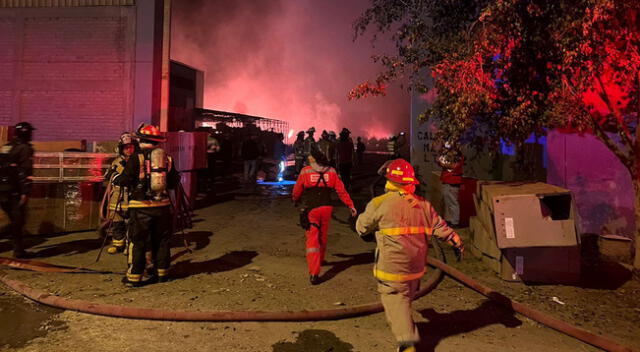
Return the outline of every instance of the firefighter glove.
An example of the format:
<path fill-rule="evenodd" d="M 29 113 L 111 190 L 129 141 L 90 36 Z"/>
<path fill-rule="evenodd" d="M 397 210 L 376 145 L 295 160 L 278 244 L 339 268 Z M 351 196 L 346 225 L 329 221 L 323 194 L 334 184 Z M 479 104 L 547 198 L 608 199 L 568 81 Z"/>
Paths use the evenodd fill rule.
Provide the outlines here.
<path fill-rule="evenodd" d="M 461 243 L 459 247 L 455 247 L 453 248 L 455 256 L 456 256 L 456 260 L 459 262 L 463 259 L 464 255 L 464 245 Z"/>
<path fill-rule="evenodd" d="M 460 261 L 463 259 L 464 250 L 464 246 L 461 240 L 459 235 L 457 233 L 453 233 L 448 241 L 449 244 L 453 246 L 455 255 L 457 260 Z"/>
<path fill-rule="evenodd" d="M 375 242 L 375 234 L 372 232 L 364 235 L 362 235 L 360 237 L 361 239 L 366 242 Z"/>

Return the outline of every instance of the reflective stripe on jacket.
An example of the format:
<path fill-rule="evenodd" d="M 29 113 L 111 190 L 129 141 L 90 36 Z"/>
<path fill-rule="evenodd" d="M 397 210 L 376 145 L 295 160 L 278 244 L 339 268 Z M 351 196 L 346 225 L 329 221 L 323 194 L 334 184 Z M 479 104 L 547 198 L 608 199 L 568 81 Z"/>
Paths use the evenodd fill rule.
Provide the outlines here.
<path fill-rule="evenodd" d="M 113 210 L 123 211 L 128 209 L 128 203 L 129 197 L 128 192 L 126 187 L 122 187 L 117 185 L 112 185 L 111 192 L 109 196 L 109 210 L 115 211 Z M 120 155 L 112 162 L 110 167 L 106 175 L 109 179 L 110 183 L 114 178 L 123 173 L 125 163 L 124 158 Z M 121 196 L 121 193 L 124 188 L 124 192 Z"/>
<path fill-rule="evenodd" d="M 370 201 L 366 208 L 365 212 L 358 217 L 356 225 L 357 232 L 362 236 L 375 231 L 377 245 L 376 252 L 376 259 L 373 271 L 376 278 L 383 281 L 403 282 L 418 279 L 424 274 L 428 249 L 428 240 L 431 234 L 443 239 L 448 239 L 454 232 L 435 211 L 430 203 L 423 198 L 410 194 L 402 194 L 396 191 L 391 191 Z"/>

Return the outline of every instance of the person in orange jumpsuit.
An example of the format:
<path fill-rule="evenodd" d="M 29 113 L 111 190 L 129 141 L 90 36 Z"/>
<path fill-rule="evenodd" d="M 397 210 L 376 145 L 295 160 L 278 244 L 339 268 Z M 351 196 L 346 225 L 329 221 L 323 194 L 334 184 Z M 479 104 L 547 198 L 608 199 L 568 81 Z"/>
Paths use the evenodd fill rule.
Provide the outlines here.
<path fill-rule="evenodd" d="M 350 210 L 353 217 L 357 214 L 354 204 L 334 168 L 330 167 L 327 158 L 318 150 L 313 148 L 308 158 L 309 166 L 304 167 L 301 171 L 293 190 L 292 196 L 294 204 L 302 203 L 303 209 L 301 217 L 301 224 L 306 230 L 306 255 L 311 285 L 320 284 L 319 277 L 321 267 L 326 251 L 328 229 L 333 209 L 330 195 L 335 191 L 341 200 Z M 307 226 L 303 225 L 307 221 Z"/>

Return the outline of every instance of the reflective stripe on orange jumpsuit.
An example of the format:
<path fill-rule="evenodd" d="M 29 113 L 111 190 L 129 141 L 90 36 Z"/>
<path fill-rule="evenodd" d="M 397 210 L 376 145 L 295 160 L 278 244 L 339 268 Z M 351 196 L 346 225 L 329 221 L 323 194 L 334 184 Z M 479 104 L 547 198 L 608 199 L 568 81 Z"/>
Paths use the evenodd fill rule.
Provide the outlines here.
<path fill-rule="evenodd" d="M 356 230 L 362 236 L 375 231 L 375 235 L 377 244 L 374 269 L 374 275 L 378 280 L 378 289 L 388 322 L 396 339 L 400 343 L 412 344 L 418 342 L 420 338 L 412 317 L 411 302 L 415 293 L 418 289 L 420 278 L 424 275 L 428 248 L 428 237 L 432 234 L 444 240 L 457 235 L 436 212 L 428 201 L 411 193 L 405 192 L 401 189 L 389 190 L 390 183 L 387 183 L 387 193 L 371 200 L 364 211 L 357 219 Z"/>
<path fill-rule="evenodd" d="M 312 224 L 310 228 L 306 232 L 306 256 L 310 275 L 319 275 L 320 271 L 321 263 L 325 256 L 329 223 L 331 218 L 332 210 L 330 194 L 331 190 L 335 190 L 341 200 L 347 207 L 352 208 L 354 207 L 353 203 L 342 182 L 333 168 L 329 167 L 323 167 L 315 163 L 310 166 L 304 167 L 301 171 L 293 190 L 292 196 L 295 203 L 299 202 L 302 198 L 303 206 L 310 209 L 309 216 L 309 220 Z M 319 196 L 313 194 L 313 189 L 322 188 Z M 320 178 L 320 172 L 324 173 L 324 183 Z"/>

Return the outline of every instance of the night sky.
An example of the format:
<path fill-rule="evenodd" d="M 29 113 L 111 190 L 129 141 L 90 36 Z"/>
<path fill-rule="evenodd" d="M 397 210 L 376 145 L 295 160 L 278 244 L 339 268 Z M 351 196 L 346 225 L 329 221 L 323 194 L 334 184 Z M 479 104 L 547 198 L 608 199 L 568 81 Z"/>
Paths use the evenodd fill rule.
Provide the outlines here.
<path fill-rule="evenodd" d="M 390 87 L 387 97 L 373 97 L 358 101 L 348 101 L 347 92 L 362 81 L 374 78 L 380 67 L 371 62 L 370 56 L 375 53 L 391 52 L 393 48 L 391 41 L 379 41 L 373 46 L 369 38 L 360 38 L 354 42 L 352 23 L 369 4 L 369 0 L 257 0 L 245 1 L 223 0 L 173 0 L 171 58 L 205 71 L 204 108 L 235 112 L 286 120 L 295 131 L 314 125 L 319 132 L 323 129 L 339 131 L 343 127 L 349 128 L 355 135 L 383 137 L 409 128 L 409 94 L 398 87 Z"/>

